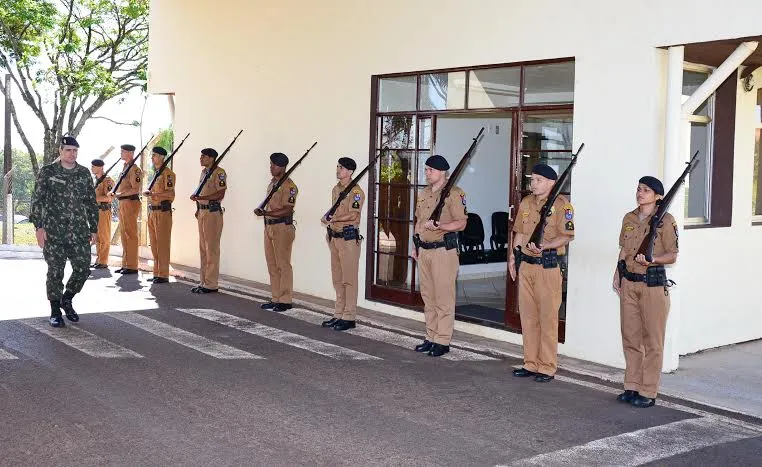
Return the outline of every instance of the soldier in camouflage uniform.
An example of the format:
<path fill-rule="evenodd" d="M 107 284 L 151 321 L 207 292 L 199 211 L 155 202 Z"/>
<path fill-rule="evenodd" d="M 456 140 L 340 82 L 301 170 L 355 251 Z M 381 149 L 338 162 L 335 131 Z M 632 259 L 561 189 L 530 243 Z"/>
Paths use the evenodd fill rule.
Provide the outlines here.
<path fill-rule="evenodd" d="M 46 287 L 48 299 L 51 305 L 50 325 L 54 327 L 64 327 L 65 323 L 62 318 L 62 307 L 69 321 L 77 322 L 79 318 L 72 305 L 72 300 L 76 293 L 80 292 L 90 273 L 89 267 L 91 255 L 89 246 L 96 241 L 98 225 L 98 207 L 96 202 L 94 185 L 88 169 L 76 163 L 79 145 L 75 138 L 67 136 L 62 139 L 59 151 L 59 158 L 54 162 L 40 169 L 32 196 L 30 221 L 34 224 L 38 244 L 43 250 L 44 257 L 48 267 Z M 73 271 L 63 292 L 64 271 L 67 258 L 71 263 Z"/>

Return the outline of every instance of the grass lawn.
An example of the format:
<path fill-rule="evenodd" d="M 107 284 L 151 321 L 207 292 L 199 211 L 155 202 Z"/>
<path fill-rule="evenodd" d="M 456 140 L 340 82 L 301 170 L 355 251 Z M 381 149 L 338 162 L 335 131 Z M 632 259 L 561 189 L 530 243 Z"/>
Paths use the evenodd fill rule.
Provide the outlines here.
<path fill-rule="evenodd" d="M 34 227 L 32 223 L 21 223 L 14 225 L 14 244 L 19 245 L 35 245 L 37 244 L 35 235 L 34 231 Z M 2 223 L 0 223 L 0 229 L 2 229 Z"/>

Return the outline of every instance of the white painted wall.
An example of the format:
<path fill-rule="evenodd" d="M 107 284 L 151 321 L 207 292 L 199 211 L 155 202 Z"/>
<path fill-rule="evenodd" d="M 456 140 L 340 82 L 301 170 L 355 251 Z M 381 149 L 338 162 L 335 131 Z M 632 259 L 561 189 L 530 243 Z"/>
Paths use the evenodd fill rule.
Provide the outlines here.
<path fill-rule="evenodd" d="M 295 216 L 299 224 L 294 249 L 295 287 L 298 291 L 332 299 L 328 255 L 318 218 L 327 207 L 326 197 L 334 181 L 335 159 L 340 155 L 353 154 L 362 160 L 368 153 L 370 76 L 375 74 L 575 56 L 574 147 L 587 143 L 573 176 L 577 234 L 570 260 L 567 318 L 567 342 L 559 347 L 560 353 L 597 362 L 623 366 L 617 298 L 611 288 L 621 216 L 632 207 L 637 178 L 646 173 L 660 173 L 663 154 L 665 55 L 657 46 L 761 34 L 762 1 L 740 0 L 730 3 L 713 0 L 631 1 L 580 0 L 547 2 L 483 0 L 471 4 L 453 0 L 404 1 L 334 0 L 307 2 L 296 0 L 220 0 L 213 4 L 200 0 L 153 0 L 151 17 L 150 91 L 176 93 L 176 132 L 192 132 L 183 152 L 175 159 L 179 193 L 190 194 L 198 179 L 198 150 L 209 145 L 221 150 L 240 127 L 246 130 L 223 164 L 230 176 L 222 244 L 222 272 L 267 283 L 262 242 L 262 228 L 250 212 L 261 201 L 268 178 L 268 154 L 280 150 L 295 158 L 317 139 L 318 146 L 293 177 L 301 189 Z M 683 280 L 685 316 L 704 316 L 706 334 L 718 334 L 717 342 L 761 334 L 752 306 L 758 301 L 752 281 L 759 261 L 745 260 L 731 267 L 739 274 L 720 273 L 710 278 L 709 266 L 731 268 L 728 255 L 708 254 L 720 244 L 755 245 L 759 232 L 742 226 L 738 229 L 683 232 L 681 258 L 692 278 Z M 177 196 L 172 261 L 193 265 L 198 263 L 197 236 L 192 204 Z M 737 171 L 735 223 L 742 223 L 749 210 L 743 203 L 751 191 Z M 668 349 L 701 347 L 707 340 L 690 338 L 702 333 L 687 325 L 677 346 L 673 334 L 668 339 Z M 711 315 L 728 316 L 735 308 L 748 321 L 739 326 L 707 321 Z M 418 319 L 420 314 L 361 300 L 360 305 Z M 491 335 L 520 344 L 520 335 L 488 330 Z M 707 290 L 718 290 L 722 299 L 708 297 Z M 459 323 L 458 330 L 474 329 L 473 325 Z M 739 139 L 738 150 L 752 143 Z M 364 282 L 364 257 L 359 278 Z M 669 356 L 667 370 L 677 361 Z M 737 165 L 745 159 L 737 154 Z"/>

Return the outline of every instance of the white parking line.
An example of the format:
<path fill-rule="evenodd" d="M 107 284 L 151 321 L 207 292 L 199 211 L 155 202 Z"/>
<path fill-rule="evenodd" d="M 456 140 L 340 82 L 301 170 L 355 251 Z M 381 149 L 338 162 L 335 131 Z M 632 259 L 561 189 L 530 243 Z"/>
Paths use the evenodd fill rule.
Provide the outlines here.
<path fill-rule="evenodd" d="M 17 359 L 17 357 L 11 353 L 4 350 L 5 349 L 0 349 L 0 360 L 12 360 Z"/>
<path fill-rule="evenodd" d="M 242 318 L 210 309 L 177 309 L 179 311 L 217 323 L 260 337 L 332 358 L 346 360 L 380 360 L 380 358 L 350 349 L 317 340 L 300 335 L 264 325 Z"/>
<path fill-rule="evenodd" d="M 93 357 L 104 358 L 142 358 L 142 355 L 98 337 L 93 334 L 75 326 L 70 325 L 63 328 L 51 328 L 48 323 L 37 318 L 21 320 L 20 322 L 66 345 Z"/>
<path fill-rule="evenodd" d="M 155 335 L 200 352 L 218 359 L 262 359 L 263 357 L 217 342 L 202 336 L 197 335 L 142 315 L 131 312 L 120 312 L 118 313 L 110 313 L 109 316 L 115 319 L 122 321 Z"/>

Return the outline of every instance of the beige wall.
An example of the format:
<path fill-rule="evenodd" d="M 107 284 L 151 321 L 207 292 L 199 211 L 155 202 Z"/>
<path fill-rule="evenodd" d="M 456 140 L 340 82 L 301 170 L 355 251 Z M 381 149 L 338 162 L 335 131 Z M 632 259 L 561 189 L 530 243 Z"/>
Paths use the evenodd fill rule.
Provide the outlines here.
<path fill-rule="evenodd" d="M 367 161 L 369 134 L 370 76 L 375 74 L 575 56 L 576 60 L 574 147 L 585 141 L 585 151 L 575 169 L 574 188 L 578 227 L 570 269 L 567 316 L 567 343 L 559 347 L 562 353 L 598 362 L 622 365 L 617 298 L 610 286 L 617 250 L 617 238 L 623 213 L 633 208 L 634 188 L 640 175 L 662 173 L 666 55 L 655 46 L 761 34 L 762 1 L 741 0 L 729 3 L 705 0 L 655 1 L 515 1 L 393 0 L 249 1 L 153 0 L 150 49 L 150 91 L 176 93 L 176 132 L 192 132 L 176 162 L 178 192 L 190 194 L 199 179 L 198 150 L 209 145 L 221 151 L 240 128 L 246 129 L 222 165 L 230 174 L 222 246 L 222 272 L 267 283 L 261 226 L 250 212 L 264 197 L 269 153 L 282 150 L 294 160 L 316 139 L 319 144 L 293 177 L 301 189 L 296 211 L 298 226 L 293 258 L 296 290 L 332 299 L 328 253 L 318 219 L 329 206 L 336 158 L 345 154 Z M 197 266 L 198 257 L 194 207 L 180 195 L 176 205 L 172 260 Z M 721 231 L 682 235 L 683 256 L 700 256 Z M 684 303 L 710 314 L 709 304 L 686 297 Z M 404 315 L 406 311 L 365 302 L 360 304 Z M 520 335 L 488 331 L 509 341 L 520 342 Z M 679 287 L 702 286 L 701 281 L 685 280 Z M 760 318 L 749 328 L 762 337 Z M 739 180 L 739 197 L 751 190 Z M 676 364 L 676 353 L 668 358 L 667 368 Z M 751 303 L 747 292 L 739 304 Z"/>

